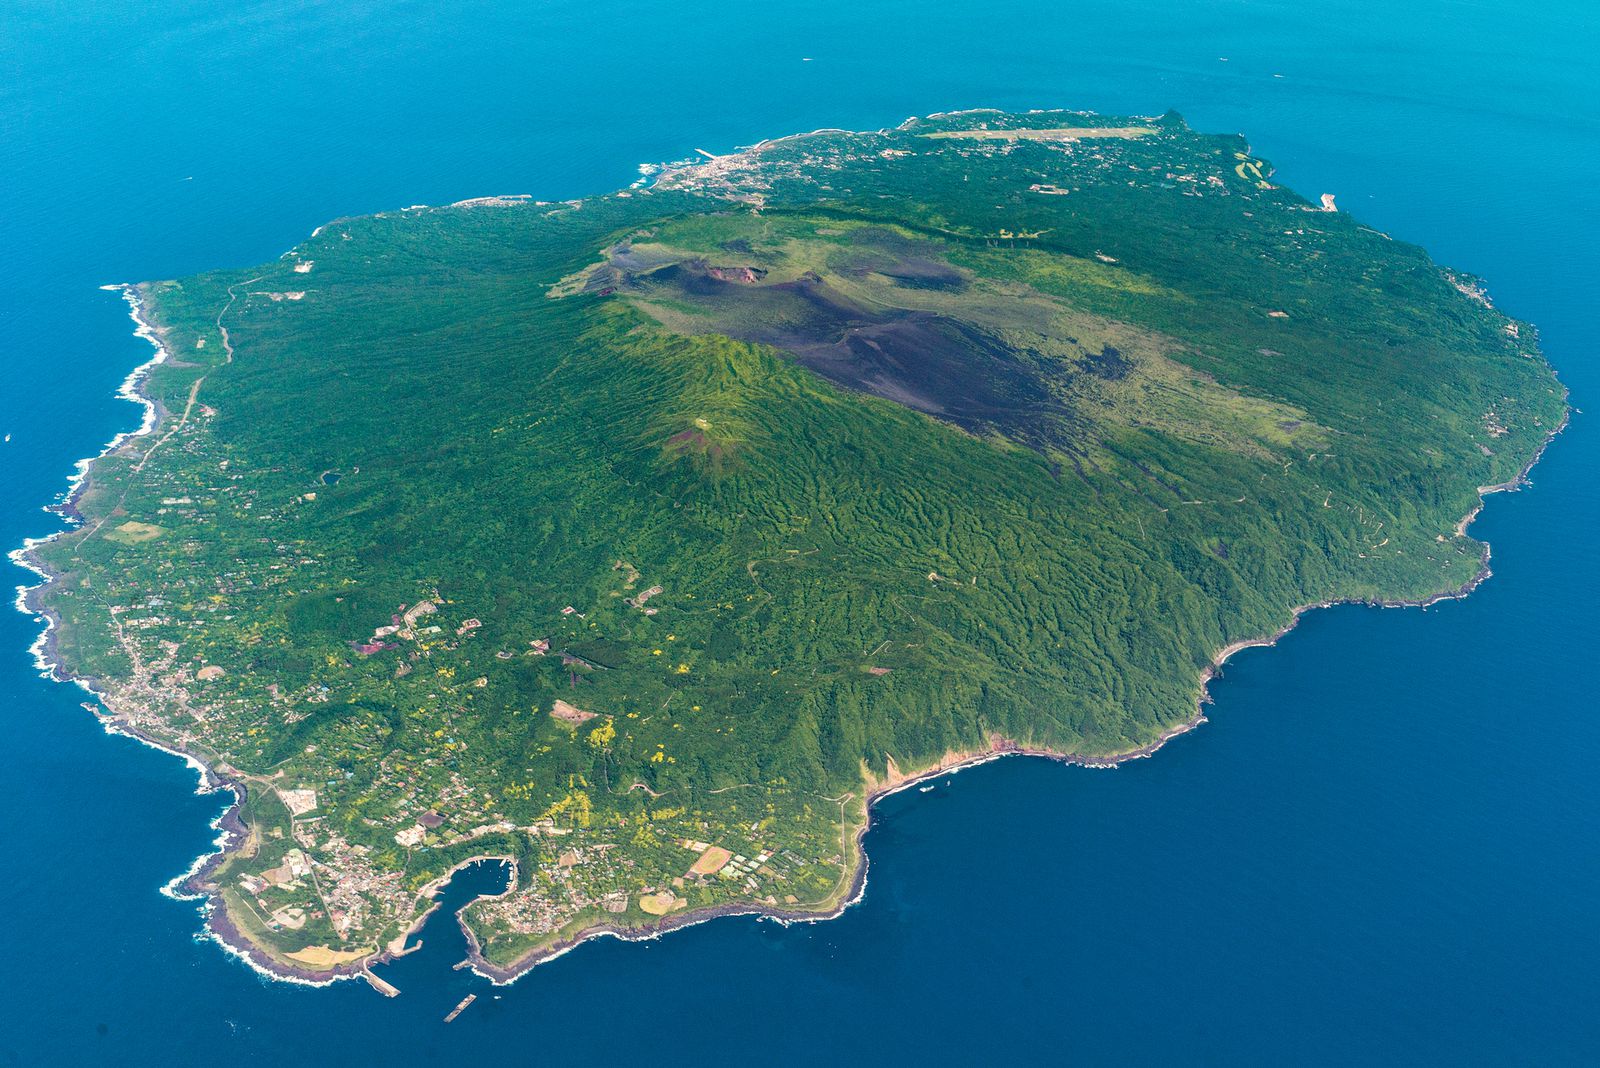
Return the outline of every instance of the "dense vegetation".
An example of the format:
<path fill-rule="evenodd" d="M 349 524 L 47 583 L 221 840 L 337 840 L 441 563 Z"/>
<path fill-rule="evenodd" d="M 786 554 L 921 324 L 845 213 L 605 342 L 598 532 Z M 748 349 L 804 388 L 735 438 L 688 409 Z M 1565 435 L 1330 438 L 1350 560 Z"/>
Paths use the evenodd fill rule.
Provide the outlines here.
<path fill-rule="evenodd" d="M 210 878 L 234 922 L 275 957 L 315 970 L 372 952 L 410 922 L 417 889 L 466 857 L 496 852 L 520 859 L 518 891 L 470 913 L 488 958 L 502 964 L 601 921 L 634 928 L 686 909 L 746 902 L 801 910 L 830 908 L 847 889 L 872 784 L 999 743 L 1104 758 L 1144 747 L 1194 716 L 1203 671 L 1226 644 L 1276 631 L 1299 605 L 1344 598 L 1418 600 L 1473 581 L 1483 549 L 1456 529 L 1482 487 L 1514 478 L 1564 416 L 1564 396 L 1523 325 L 1492 310 L 1475 282 L 1435 267 L 1423 253 L 1280 189 L 1238 138 L 1195 135 L 1177 119 L 1121 124 L 1081 115 L 977 113 L 918 121 L 884 133 L 811 135 L 661 174 L 650 187 L 562 205 L 500 199 L 336 221 L 274 264 L 140 287 L 171 357 L 145 383 L 167 413 L 160 428 L 95 463 L 82 529 L 38 551 L 62 577 L 39 596 L 62 617 L 60 659 L 72 672 L 96 678 L 123 723 L 210 760 L 246 786 L 251 837 Z"/>

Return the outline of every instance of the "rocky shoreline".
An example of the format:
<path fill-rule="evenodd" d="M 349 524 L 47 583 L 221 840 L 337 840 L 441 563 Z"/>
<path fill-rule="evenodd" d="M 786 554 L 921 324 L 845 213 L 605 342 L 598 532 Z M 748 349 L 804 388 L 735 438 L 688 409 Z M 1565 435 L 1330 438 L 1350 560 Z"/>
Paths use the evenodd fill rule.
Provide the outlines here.
<path fill-rule="evenodd" d="M 643 927 L 626 927 L 611 923 L 600 923 L 530 952 L 505 967 L 486 960 L 476 937 L 458 913 L 458 922 L 469 947 L 468 961 L 474 971 L 500 985 L 510 984 L 541 964 L 561 956 L 594 938 L 611 937 L 630 942 L 654 940 L 672 931 L 726 917 L 751 916 L 787 924 L 824 922 L 838 917 L 865 896 L 869 863 L 863 840 L 871 827 L 870 810 L 877 801 L 928 781 L 1010 756 L 1028 756 L 1088 767 L 1109 768 L 1130 760 L 1151 756 L 1167 742 L 1206 721 L 1198 711 L 1193 717 L 1171 728 L 1147 745 L 1113 756 L 1092 756 L 1025 746 L 995 735 L 987 749 L 950 754 L 955 758 L 871 788 L 865 801 L 869 817 L 852 831 L 852 844 L 856 860 L 847 891 L 836 904 L 814 910 L 792 907 L 782 908 L 755 902 L 735 902 L 688 911 Z"/>
<path fill-rule="evenodd" d="M 1360 605 L 1385 608 L 1424 608 L 1447 600 L 1464 599 L 1491 576 L 1491 546 L 1484 542 L 1478 571 L 1467 582 L 1420 600 L 1344 599 L 1325 600 L 1293 608 L 1290 621 L 1270 636 L 1236 641 L 1221 649 L 1201 674 L 1195 712 L 1186 720 L 1163 731 L 1155 740 L 1135 749 L 1113 755 L 1093 756 L 1026 746 L 995 736 L 988 749 L 949 755 L 955 758 L 870 789 L 866 802 L 867 819 L 855 830 L 853 844 L 857 860 L 847 894 L 834 906 L 814 911 L 769 906 L 758 903 L 732 903 L 673 915 L 647 927 L 629 928 L 603 922 L 529 952 L 509 965 L 497 965 L 484 958 L 480 944 L 460 912 L 457 919 L 469 947 L 468 961 L 474 971 L 500 985 L 510 984 L 539 965 L 561 956 L 594 938 L 613 937 L 625 941 L 648 941 L 675 930 L 724 917 L 753 916 L 782 923 L 821 922 L 836 918 L 865 895 L 869 863 L 863 840 L 871 827 L 871 808 L 878 800 L 941 776 L 1010 756 L 1028 756 L 1088 767 L 1110 768 L 1132 760 L 1151 757 L 1167 743 L 1207 722 L 1202 709 L 1211 701 L 1209 686 L 1232 656 L 1248 648 L 1271 647 L 1295 628 L 1306 612 L 1343 605 Z M 1570 408 L 1514 478 L 1495 485 L 1479 487 L 1477 503 L 1455 528 L 1460 536 L 1483 509 L 1487 495 L 1515 491 L 1528 484 L 1528 475 L 1549 446 L 1570 425 Z"/>
<path fill-rule="evenodd" d="M 275 979 L 318 985 L 359 974 L 365 966 L 322 970 L 297 967 L 266 956 L 229 918 L 221 895 L 210 877 L 249 835 L 241 817 L 244 795 L 242 784 L 221 774 L 211 759 L 172 746 L 127 723 L 118 713 L 98 677 L 77 674 L 62 664 L 60 645 L 63 621 L 56 609 L 42 602 L 43 594 L 63 576 L 38 557 L 36 549 L 79 531 L 87 519 L 79 505 L 94 491 L 93 472 L 98 462 L 162 428 L 170 414 L 162 403 L 142 390 L 154 368 L 174 361 L 158 327 L 144 317 L 145 309 L 139 283 L 101 287 L 121 292 L 136 326 L 135 335 L 149 341 L 157 352 L 132 370 L 118 389 L 117 396 L 141 405 L 144 410 L 139 428 L 115 435 L 95 456 L 79 461 L 63 497 L 45 508 L 65 520 L 67 526 L 43 538 L 31 539 L 9 554 L 12 562 L 40 577 L 39 583 L 18 590 L 16 609 L 46 624 L 30 650 L 39 673 L 54 681 L 78 685 L 104 709 L 99 719 L 107 733 L 123 736 L 185 761 L 198 773 L 198 793 L 231 792 L 233 799 L 211 824 L 219 833 L 215 850 L 197 857 L 191 868 L 168 883 L 162 892 L 179 900 L 198 900 L 206 935 L 259 973 Z"/>

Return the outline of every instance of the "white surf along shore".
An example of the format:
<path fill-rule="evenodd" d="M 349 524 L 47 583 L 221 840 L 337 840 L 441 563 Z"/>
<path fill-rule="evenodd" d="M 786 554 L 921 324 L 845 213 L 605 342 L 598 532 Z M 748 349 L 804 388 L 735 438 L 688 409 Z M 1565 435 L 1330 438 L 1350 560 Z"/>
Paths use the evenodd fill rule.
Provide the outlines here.
<path fill-rule="evenodd" d="M 141 406 L 140 423 L 132 430 L 116 433 L 95 455 L 77 460 L 63 492 L 42 510 L 60 517 L 62 528 L 44 536 L 26 538 L 21 546 L 8 552 L 10 562 L 38 577 L 38 583 L 17 585 L 13 607 L 43 625 L 28 651 L 39 676 L 79 687 L 106 713 L 97 717 L 106 732 L 181 760 L 197 775 L 196 796 L 227 792 L 235 796 L 209 824 L 217 833 L 212 849 L 197 856 L 187 869 L 160 887 L 160 893 L 174 900 L 199 902 L 198 912 L 205 922 L 195 937 L 212 942 L 265 978 L 321 988 L 348 976 L 320 979 L 292 975 L 267 967 L 246 950 L 219 936 L 209 921 L 216 906 L 210 895 L 188 890 L 184 887 L 206 864 L 233 844 L 234 835 L 223 825 L 242 803 L 235 789 L 192 754 L 165 746 L 119 723 L 92 682 L 63 669 L 54 656 L 51 640 L 59 624 L 54 614 L 32 604 L 31 595 L 47 587 L 54 577 L 34 556 L 35 549 L 77 529 L 82 522 L 74 507 L 96 462 L 134 439 L 154 433 L 162 419 L 161 408 L 140 390 L 154 368 L 172 358 L 153 326 L 144 318 L 142 301 L 135 284 L 121 283 L 101 286 L 101 290 L 119 293 L 128 306 L 135 336 L 149 342 L 155 351 L 149 359 L 133 368 L 117 388 L 115 397 Z"/>

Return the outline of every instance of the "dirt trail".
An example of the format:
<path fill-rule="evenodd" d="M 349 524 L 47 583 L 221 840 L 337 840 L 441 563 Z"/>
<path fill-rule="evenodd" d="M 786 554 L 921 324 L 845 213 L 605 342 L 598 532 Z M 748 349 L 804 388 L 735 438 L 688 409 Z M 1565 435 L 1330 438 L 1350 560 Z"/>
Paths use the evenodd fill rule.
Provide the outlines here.
<path fill-rule="evenodd" d="M 192 385 L 184 408 L 178 421 L 156 440 L 133 468 L 134 472 L 142 471 L 146 463 L 163 444 L 186 425 L 197 399 L 198 393 L 207 376 L 202 374 Z M 251 284 L 262 279 L 260 277 L 231 285 L 227 289 L 229 299 L 218 313 L 216 321 L 225 355 L 224 366 L 232 363 L 234 351 L 228 330 L 223 324 L 223 318 L 238 297 L 234 291 L 237 286 Z"/>

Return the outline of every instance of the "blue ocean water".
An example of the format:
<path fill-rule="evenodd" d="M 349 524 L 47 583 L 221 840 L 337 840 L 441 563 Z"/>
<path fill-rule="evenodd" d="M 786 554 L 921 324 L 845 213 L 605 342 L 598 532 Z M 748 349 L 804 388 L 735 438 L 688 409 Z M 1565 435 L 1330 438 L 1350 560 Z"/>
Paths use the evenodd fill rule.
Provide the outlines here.
<path fill-rule="evenodd" d="M 1208 726 L 1114 773 L 1010 759 L 886 801 L 877 811 L 868 896 L 835 923 L 794 927 L 727 919 L 647 944 L 591 943 L 502 990 L 452 968 L 463 947 L 445 911 L 424 931 L 424 950 L 388 968 L 398 1000 L 349 983 L 317 991 L 267 982 L 195 936 L 194 909 L 156 892 L 209 844 L 220 799 L 194 795 L 194 775 L 178 761 L 101 732 L 74 689 L 38 680 L 25 653 L 36 624 L 0 612 L 0 1064 L 138 1064 L 267 1057 L 286 1064 L 336 1057 L 395 1065 L 440 1060 L 850 1063 L 869 1057 L 939 1061 L 1556 1064 L 1600 1062 L 1600 806 L 1599 627 L 1600 437 L 1580 414 L 1519 494 L 1493 498 L 1473 532 L 1494 542 L 1496 577 L 1469 599 L 1418 612 L 1342 608 L 1312 614 L 1277 649 L 1242 653 L 1214 686 Z M 936 110 L 984 105 L 1183 113 L 1197 129 L 1246 132 L 1286 182 L 1488 278 L 1501 306 L 1535 323 L 1580 408 L 1600 390 L 1600 214 L 1593 206 L 1600 161 L 1600 21 L 1588 0 L 1066 0 L 836 0 L 712 9 L 657 0 L 582 2 L 88 4 L 0 0 L 0 436 L 0 545 L 53 529 L 39 506 L 59 494 L 71 464 L 138 420 L 114 388 L 147 355 L 117 298 L 96 286 L 274 257 L 330 217 L 502 191 L 566 198 L 624 185 L 639 164 L 824 126 L 875 127 Z M 480 999 L 452 1025 L 441 1017 L 471 991 Z"/>

